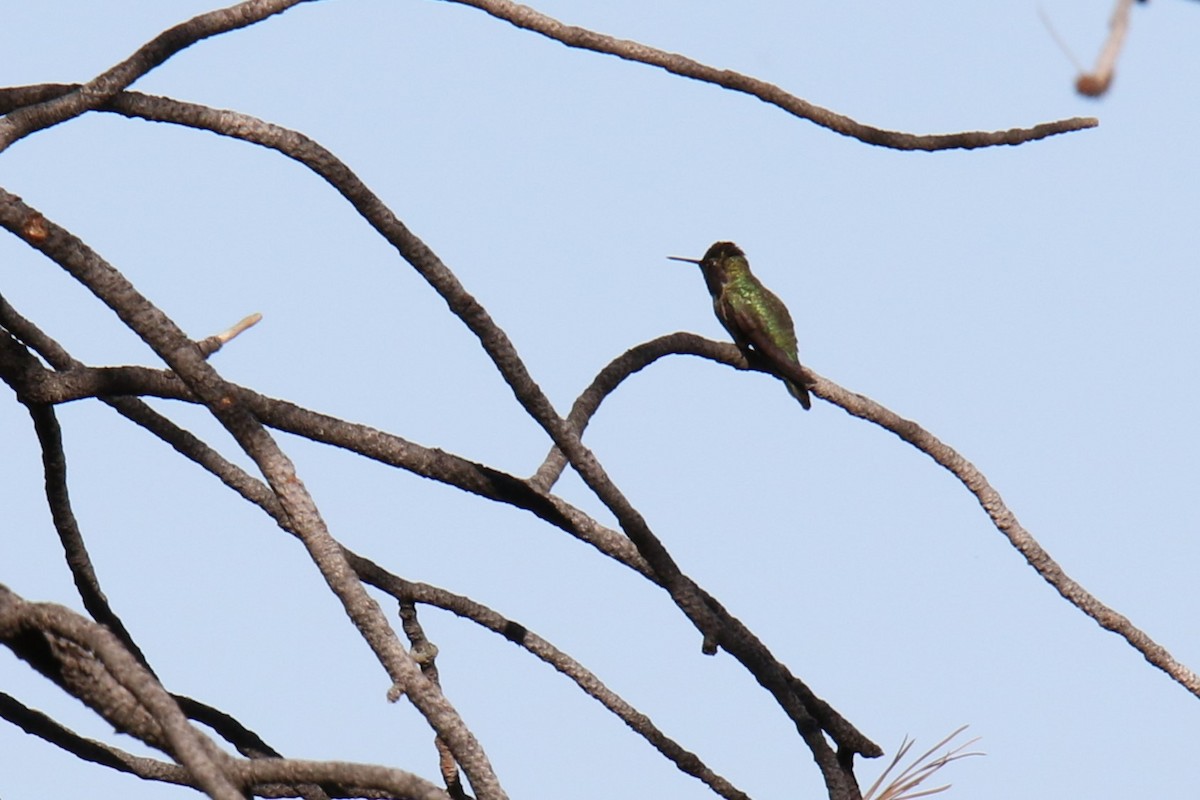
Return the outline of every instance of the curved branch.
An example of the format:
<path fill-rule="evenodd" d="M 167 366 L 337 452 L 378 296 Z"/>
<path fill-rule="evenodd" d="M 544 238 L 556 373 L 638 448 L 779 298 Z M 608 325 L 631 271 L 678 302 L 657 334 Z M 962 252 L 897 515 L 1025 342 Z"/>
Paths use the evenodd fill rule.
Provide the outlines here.
<path fill-rule="evenodd" d="M 582 435 L 604 399 L 626 378 L 666 355 L 675 354 L 687 354 L 705 357 L 743 369 L 751 369 L 743 354 L 733 345 L 716 342 L 688 333 L 681 332 L 657 338 L 631 348 L 605 366 L 573 404 L 567 421 Z M 552 447 L 542 464 L 530 479 L 530 483 L 543 491 L 547 491 L 556 483 L 567 463 L 566 458 L 557 447 Z"/>
<path fill-rule="evenodd" d="M 84 606 L 93 619 L 109 628 L 124 644 L 131 654 L 153 675 L 153 670 L 120 618 L 112 609 L 101 587 L 71 505 L 68 489 L 66 456 L 63 449 L 62 434 L 53 406 L 32 403 L 27 405 L 41 449 L 45 479 L 45 493 L 53 522 L 63 548 L 66 561 Z"/>
<path fill-rule="evenodd" d="M 330 183 L 418 271 L 477 338 L 524 409 L 568 456 L 583 479 L 617 518 L 625 532 L 658 575 L 679 606 L 708 639 L 716 641 L 719 625 L 640 514 L 610 481 L 597 460 L 565 424 L 528 371 L 509 338 L 431 249 L 405 226 L 381 200 L 347 166 L 326 149 L 302 134 L 238 113 L 128 92 L 115 96 L 107 107 L 123 114 L 199 128 L 268 147 L 304 164 Z M 46 220 L 25 206 L 24 217 L 10 218 L 9 229 L 44 252 Z M 33 213 L 38 218 L 38 236 L 31 235 L 28 229 Z M 72 88 L 57 87 L 65 93 Z"/>
<path fill-rule="evenodd" d="M 1040 124 L 1030 128 L 1015 128 L 1003 131 L 921 135 L 888 130 L 866 125 L 801 99 L 772 84 L 729 70 L 719 70 L 681 55 L 660 50 L 634 41 L 619 39 L 580 27 L 568 25 L 526 6 L 506 0 L 449 0 L 474 7 L 517 27 L 535 32 L 573 48 L 586 49 L 661 68 L 673 74 L 713 84 L 758 98 L 795 116 L 867 144 L 908 151 L 933 151 L 953 149 L 973 149 L 1001 145 L 1016 145 L 1064 133 L 1096 127 L 1099 123 L 1095 117 L 1078 117 Z"/>
<path fill-rule="evenodd" d="M 246 0 L 235 6 L 204 13 L 165 31 L 140 48 L 128 58 L 70 93 L 20 110 L 0 120 L 0 152 L 29 134 L 52 126 L 99 107 L 141 77 L 181 50 L 203 39 L 250 25 L 307 0 Z"/>
<path fill-rule="evenodd" d="M 8 720 L 29 735 L 36 736 L 85 761 L 93 763 L 144 779 L 198 788 L 199 784 L 186 767 L 152 758 L 135 756 L 115 746 L 82 736 L 41 712 L 30 708 L 6 693 L 0 691 L 0 719 Z M 331 796 L 313 784 L 255 787 L 256 795 L 264 797 L 300 797 L 306 800 L 327 800 Z M 325 784 L 334 790 L 333 797 L 368 797 L 361 792 L 350 794 L 343 788 L 331 784 Z"/>
<path fill-rule="evenodd" d="M 1065 599 L 1104 628 L 1121 636 L 1149 662 L 1196 696 L 1200 698 L 1200 677 L 1118 612 L 1110 608 L 1069 577 L 1019 521 L 987 479 L 971 462 L 913 421 L 904 418 L 863 395 L 853 393 L 805 368 L 802 377 L 809 379 L 812 393 L 851 414 L 884 428 L 927 455 L 956 477 L 975 497 L 994 524 L 1037 573 Z M 680 332 L 639 344 L 609 363 L 575 402 L 569 420 L 581 433 L 603 401 L 624 379 L 664 356 L 675 354 L 700 356 L 742 370 L 773 372 L 748 362 L 735 345 L 717 342 L 690 333 Z M 561 472 L 564 458 L 553 449 L 530 482 L 547 492 Z"/>
<path fill-rule="evenodd" d="M 1103 603 L 1065 573 L 1061 567 L 1021 524 L 983 474 L 972 463 L 918 424 L 902 417 L 865 396 L 851 392 L 814 373 L 816 380 L 814 394 L 840 407 L 853 416 L 872 422 L 889 431 L 927 455 L 957 478 L 975 497 L 995 526 L 1038 574 L 1065 599 L 1105 629 L 1122 637 L 1150 663 L 1157 667 L 1195 696 L 1200 697 L 1200 677 L 1137 627 L 1127 618 Z"/>

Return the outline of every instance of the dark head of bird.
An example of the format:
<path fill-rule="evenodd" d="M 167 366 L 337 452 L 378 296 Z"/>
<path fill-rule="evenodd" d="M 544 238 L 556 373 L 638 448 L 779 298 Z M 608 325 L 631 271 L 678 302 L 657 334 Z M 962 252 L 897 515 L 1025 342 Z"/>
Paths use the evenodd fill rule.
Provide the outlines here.
<path fill-rule="evenodd" d="M 721 241 L 713 244 L 706 252 L 702 259 L 696 259 L 672 256 L 668 259 L 696 264 L 700 266 L 710 293 L 715 299 L 719 294 L 728 277 L 728 273 L 733 259 L 739 259 L 741 263 L 741 269 L 748 270 L 744 252 L 734 243 L 726 241 Z"/>
<path fill-rule="evenodd" d="M 670 259 L 704 266 L 717 263 L 726 258 L 737 256 L 744 257 L 744 253 L 735 243 L 724 241 L 713 243 L 706 252 L 702 259 L 697 259 L 673 256 L 667 257 Z"/>

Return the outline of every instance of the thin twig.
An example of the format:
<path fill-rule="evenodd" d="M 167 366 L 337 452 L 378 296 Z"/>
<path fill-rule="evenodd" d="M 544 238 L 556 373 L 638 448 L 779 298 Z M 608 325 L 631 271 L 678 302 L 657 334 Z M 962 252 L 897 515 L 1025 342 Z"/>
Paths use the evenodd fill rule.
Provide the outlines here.
<path fill-rule="evenodd" d="M 406 598 L 397 597 L 402 628 L 410 643 L 410 651 L 426 677 L 441 688 L 441 677 L 436 664 L 438 649 L 434 643 L 429 640 L 418 618 L 416 603 Z M 463 787 L 457 763 L 447 745 L 439 737 L 435 737 L 435 748 L 438 754 L 439 768 L 447 793 L 455 800 L 470 800 Z M 356 571 L 362 579 L 362 573 L 356 566 Z"/>
<path fill-rule="evenodd" d="M 1082 64 L 1071 49 L 1066 41 L 1059 33 L 1053 24 L 1048 14 L 1043 7 L 1039 5 L 1038 10 L 1039 17 L 1053 40 L 1078 73 L 1082 74 L 1085 70 Z"/>
<path fill-rule="evenodd" d="M 118 615 L 113 611 L 101 587 L 72 508 L 68 489 L 66 456 L 63 447 L 61 428 L 52 406 L 41 404 L 28 404 L 28 408 L 41 447 L 47 500 L 53 522 L 64 551 L 65 559 L 85 608 L 96 621 L 106 626 L 121 640 L 132 655 L 153 675 L 153 670 Z"/>
<path fill-rule="evenodd" d="M 191 783 L 185 768 L 153 759 L 136 757 L 120 749 L 99 741 L 83 737 L 41 712 L 28 707 L 10 695 L 0 692 L 0 717 L 14 724 L 26 733 L 51 743 L 83 760 L 123 772 L 149 779 Z"/>

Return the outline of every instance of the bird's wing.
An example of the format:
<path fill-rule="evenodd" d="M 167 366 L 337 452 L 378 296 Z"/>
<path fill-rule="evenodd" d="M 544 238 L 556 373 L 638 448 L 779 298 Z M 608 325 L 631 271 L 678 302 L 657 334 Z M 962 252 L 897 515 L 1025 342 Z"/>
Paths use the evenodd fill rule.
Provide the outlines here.
<path fill-rule="evenodd" d="M 749 302 L 739 299 L 729 303 L 726 311 L 729 321 L 742 335 L 734 337 L 745 341 L 779 370 L 779 375 L 795 382 L 801 387 L 809 382 L 800 369 L 796 355 L 788 352 L 775 342 L 760 315 L 756 314 Z"/>
<path fill-rule="evenodd" d="M 733 339 L 738 348 L 743 351 L 751 348 L 753 343 L 742 333 L 742 323 L 732 311 L 730 302 L 721 297 L 714 300 L 713 307 L 718 320 Z"/>

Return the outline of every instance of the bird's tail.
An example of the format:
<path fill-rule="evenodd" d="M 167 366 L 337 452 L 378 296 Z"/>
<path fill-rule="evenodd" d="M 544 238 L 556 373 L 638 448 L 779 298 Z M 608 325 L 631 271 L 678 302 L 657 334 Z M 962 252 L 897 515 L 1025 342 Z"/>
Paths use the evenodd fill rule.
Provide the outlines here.
<path fill-rule="evenodd" d="M 802 407 L 806 410 L 811 409 L 811 399 L 807 389 L 789 380 L 790 381 L 784 381 L 790 394 L 798 400 Z"/>

